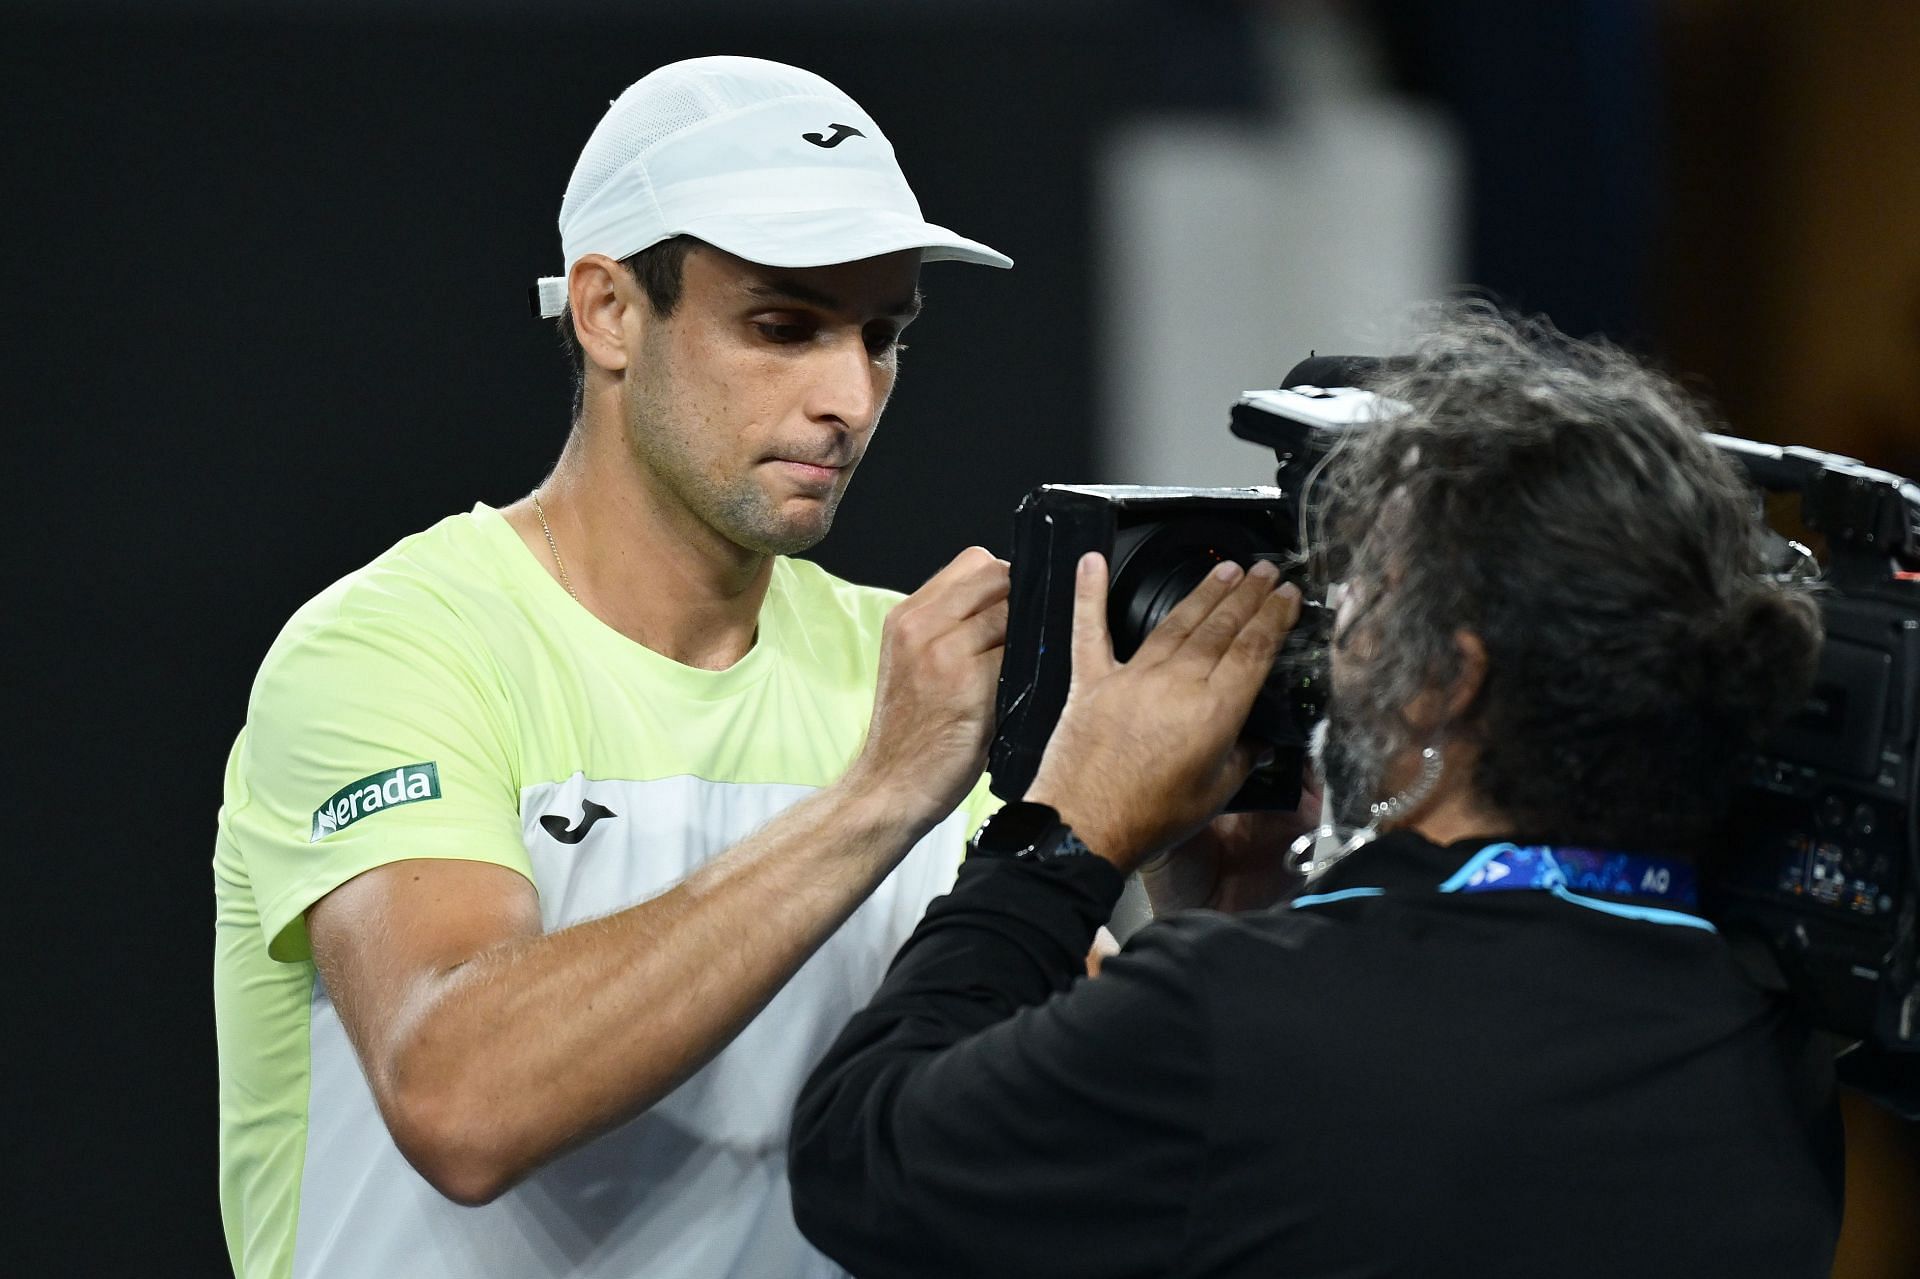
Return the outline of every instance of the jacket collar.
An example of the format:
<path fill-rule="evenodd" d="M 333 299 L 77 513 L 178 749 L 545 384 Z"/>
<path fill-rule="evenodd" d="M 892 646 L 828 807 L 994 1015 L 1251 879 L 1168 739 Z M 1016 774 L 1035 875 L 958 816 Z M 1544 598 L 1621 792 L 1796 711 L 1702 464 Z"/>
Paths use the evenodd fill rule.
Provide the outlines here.
<path fill-rule="evenodd" d="M 1322 893 L 1363 886 L 1394 890 L 1430 890 L 1441 884 L 1473 856 L 1492 843 L 1508 840 L 1518 843 L 1528 842 L 1514 836 L 1497 834 L 1465 838 L 1446 845 L 1437 845 L 1411 830 L 1388 831 L 1343 859 L 1312 885 L 1310 892 Z"/>

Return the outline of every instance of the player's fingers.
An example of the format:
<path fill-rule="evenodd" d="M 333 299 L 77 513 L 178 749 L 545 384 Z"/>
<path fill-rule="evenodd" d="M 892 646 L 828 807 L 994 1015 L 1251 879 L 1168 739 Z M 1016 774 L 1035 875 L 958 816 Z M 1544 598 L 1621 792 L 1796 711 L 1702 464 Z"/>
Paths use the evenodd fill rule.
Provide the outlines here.
<path fill-rule="evenodd" d="M 1075 580 L 1071 647 L 1073 672 L 1076 677 L 1103 675 L 1115 665 L 1106 619 L 1108 580 L 1108 569 L 1105 557 L 1097 552 L 1088 552 L 1079 560 Z"/>
<path fill-rule="evenodd" d="M 972 546 L 965 549 L 930 579 L 912 597 L 915 604 L 950 620 L 964 619 L 1007 598 L 1010 590 L 1010 565 L 982 547 Z"/>
<path fill-rule="evenodd" d="M 976 655 L 1003 647 L 1005 642 L 1009 612 L 1008 602 L 1003 598 L 957 623 L 954 632 L 956 642 L 970 655 Z"/>
<path fill-rule="evenodd" d="M 1120 944 L 1105 925 L 1097 929 L 1094 940 L 1085 958 L 1085 969 L 1088 977 L 1098 977 L 1104 960 L 1120 952 Z"/>

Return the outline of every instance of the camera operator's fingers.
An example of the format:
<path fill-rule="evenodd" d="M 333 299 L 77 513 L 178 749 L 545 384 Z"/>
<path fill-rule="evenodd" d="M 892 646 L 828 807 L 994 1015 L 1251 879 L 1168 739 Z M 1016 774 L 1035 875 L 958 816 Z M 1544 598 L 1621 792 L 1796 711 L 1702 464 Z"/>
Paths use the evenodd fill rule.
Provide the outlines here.
<path fill-rule="evenodd" d="M 1155 664 L 1176 651 L 1193 631 L 1201 624 L 1245 576 L 1239 564 L 1224 560 L 1215 566 L 1147 636 L 1132 660 L 1136 664 Z"/>
<path fill-rule="evenodd" d="M 1286 634 L 1298 620 L 1301 596 L 1297 586 L 1287 582 L 1265 597 L 1251 615 L 1244 619 L 1210 676 L 1210 680 L 1238 692 L 1244 690 L 1250 696 L 1267 677 Z"/>
<path fill-rule="evenodd" d="M 1295 811 L 1299 825 L 1298 833 L 1304 833 L 1320 825 L 1323 809 L 1323 784 L 1310 760 L 1303 760 L 1300 797 Z"/>
<path fill-rule="evenodd" d="M 1230 779 L 1231 786 L 1222 802 L 1241 786 L 1254 769 L 1271 760 L 1273 747 L 1264 742 L 1242 736 L 1230 745 L 1222 770 L 1223 775 Z"/>
<path fill-rule="evenodd" d="M 1262 560 L 1255 564 L 1193 629 L 1182 642 L 1173 658 L 1189 668 L 1210 676 L 1241 633 L 1255 623 L 1264 604 L 1272 595 L 1279 578 L 1277 567 Z"/>
<path fill-rule="evenodd" d="M 1108 566 L 1104 556 L 1096 552 L 1087 552 L 1078 562 L 1075 583 L 1071 643 L 1072 676 L 1076 681 L 1104 676 L 1116 667 L 1106 619 L 1108 583 Z"/>

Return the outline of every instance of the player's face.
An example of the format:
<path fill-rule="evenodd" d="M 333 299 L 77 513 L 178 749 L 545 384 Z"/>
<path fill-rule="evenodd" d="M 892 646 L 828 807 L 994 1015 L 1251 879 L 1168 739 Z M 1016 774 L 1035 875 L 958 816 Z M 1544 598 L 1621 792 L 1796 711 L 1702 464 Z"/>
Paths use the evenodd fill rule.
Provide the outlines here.
<path fill-rule="evenodd" d="M 697 248 L 685 260 L 682 295 L 670 316 L 647 323 L 632 367 L 633 389 L 627 400 L 627 431 L 632 452 L 665 498 L 744 550 L 789 555 L 823 538 L 896 381 L 900 334 L 918 311 L 919 252 L 908 251 L 836 266 L 794 269 L 761 267 L 716 250 Z"/>

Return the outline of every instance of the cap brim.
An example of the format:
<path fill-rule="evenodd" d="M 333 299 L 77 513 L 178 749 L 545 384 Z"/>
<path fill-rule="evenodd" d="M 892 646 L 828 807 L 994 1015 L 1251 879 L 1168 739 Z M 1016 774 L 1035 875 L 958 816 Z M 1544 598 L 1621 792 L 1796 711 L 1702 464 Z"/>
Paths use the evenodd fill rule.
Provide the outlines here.
<path fill-rule="evenodd" d="M 693 236 L 739 258 L 764 266 L 790 268 L 830 266 L 919 248 L 923 262 L 948 260 L 1006 269 L 1013 266 L 1012 259 L 989 246 L 956 234 L 948 229 L 903 214 L 866 209 L 699 218 L 685 223 L 670 234 Z M 532 311 L 540 318 L 556 318 L 566 307 L 566 275 L 538 279 L 532 291 Z"/>
<path fill-rule="evenodd" d="M 797 268 L 836 265 L 912 249 L 922 250 L 922 261 L 948 260 L 1009 269 L 1013 260 L 987 245 L 959 235 L 946 228 L 902 214 L 865 208 L 746 216 L 715 216 L 692 220 L 675 233 L 694 236 L 737 257 L 764 266 Z"/>

